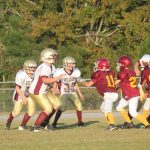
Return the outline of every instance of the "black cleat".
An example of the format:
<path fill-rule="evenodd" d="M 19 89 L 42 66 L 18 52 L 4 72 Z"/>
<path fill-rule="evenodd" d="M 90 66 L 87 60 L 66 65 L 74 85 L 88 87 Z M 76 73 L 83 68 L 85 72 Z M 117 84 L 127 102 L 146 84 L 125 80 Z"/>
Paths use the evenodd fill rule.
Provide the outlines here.
<path fill-rule="evenodd" d="M 78 127 L 82 127 L 86 125 L 82 122 L 80 122 L 79 124 L 78 122 Z"/>
<path fill-rule="evenodd" d="M 123 122 L 125 123 L 120 127 L 123 129 L 128 129 L 135 128 L 135 125 L 131 122 L 132 123 L 127 122 Z"/>
<path fill-rule="evenodd" d="M 53 125 L 50 125 L 50 129 L 52 130 L 56 130 L 56 128 L 57 128 L 55 124 L 51 124 Z"/>
<path fill-rule="evenodd" d="M 7 122 L 5 126 L 5 129 L 8 130 L 10 129 L 11 124 Z"/>
<path fill-rule="evenodd" d="M 111 131 L 116 130 L 118 130 L 118 127 L 112 124 L 108 126 L 107 129 L 107 130 Z"/>
<path fill-rule="evenodd" d="M 43 124 L 39 125 L 44 128 L 49 125 L 49 123 L 45 121 L 41 123 Z"/>

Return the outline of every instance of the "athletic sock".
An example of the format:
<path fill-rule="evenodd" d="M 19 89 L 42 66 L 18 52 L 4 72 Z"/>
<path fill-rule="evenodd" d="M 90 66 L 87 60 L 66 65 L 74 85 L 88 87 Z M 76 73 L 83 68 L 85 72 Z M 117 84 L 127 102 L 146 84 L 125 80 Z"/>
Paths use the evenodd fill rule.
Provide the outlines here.
<path fill-rule="evenodd" d="M 13 112 L 11 112 L 7 121 L 7 123 L 11 124 L 13 119 L 14 119 L 14 117 L 12 113 Z"/>
<path fill-rule="evenodd" d="M 123 117 L 124 118 L 126 122 L 131 123 L 131 119 L 130 119 L 126 110 L 122 109 L 120 112 Z"/>
<path fill-rule="evenodd" d="M 149 117 L 148 116 L 149 110 L 144 109 L 143 112 L 144 119 L 145 118 Z"/>
<path fill-rule="evenodd" d="M 112 113 L 113 112 L 108 112 L 110 113 L 107 113 L 106 117 L 105 115 L 106 120 L 108 123 L 109 124 L 114 124 L 115 120 L 114 122 L 114 117 Z"/>
<path fill-rule="evenodd" d="M 54 125 L 56 126 L 59 118 L 60 118 L 60 117 L 62 113 L 63 112 L 59 109 L 56 114 L 53 124 Z"/>
<path fill-rule="evenodd" d="M 24 116 L 23 120 L 21 124 L 21 126 L 26 126 L 27 123 L 31 117 L 32 116 L 27 115 L 29 114 L 27 112 Z"/>
<path fill-rule="evenodd" d="M 49 121 L 53 115 L 56 111 L 57 110 L 53 109 L 52 113 L 50 113 L 48 117 L 43 121 L 48 124 L 49 122 Z"/>
<path fill-rule="evenodd" d="M 76 111 L 77 116 L 78 120 L 78 123 L 81 123 L 82 121 L 82 111 Z"/>
<path fill-rule="evenodd" d="M 48 116 L 45 112 L 41 112 L 38 117 L 36 121 L 35 122 L 35 126 L 40 126 L 41 124 Z"/>
<path fill-rule="evenodd" d="M 145 119 L 142 115 L 138 114 L 137 114 L 135 118 L 137 119 L 146 126 L 149 124 L 146 119 L 146 117 Z"/>

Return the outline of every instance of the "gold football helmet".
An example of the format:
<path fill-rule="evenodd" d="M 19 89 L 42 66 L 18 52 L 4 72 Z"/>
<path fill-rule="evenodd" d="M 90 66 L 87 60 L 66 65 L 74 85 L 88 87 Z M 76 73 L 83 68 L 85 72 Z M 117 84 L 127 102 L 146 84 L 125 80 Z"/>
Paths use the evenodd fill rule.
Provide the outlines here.
<path fill-rule="evenodd" d="M 66 68 L 71 68 L 71 70 L 74 69 L 75 66 L 75 59 L 73 57 L 68 56 L 63 59 L 63 68 L 67 69 Z M 70 70 L 70 69 L 69 70 Z"/>
<path fill-rule="evenodd" d="M 58 53 L 53 49 L 51 48 L 48 48 L 44 49 L 41 53 L 40 60 L 43 62 L 52 64 L 56 62 L 55 61 L 57 57 Z"/>
<path fill-rule="evenodd" d="M 33 60 L 26 60 L 23 65 L 23 68 L 27 73 L 32 74 L 34 73 L 37 67 L 37 63 Z"/>

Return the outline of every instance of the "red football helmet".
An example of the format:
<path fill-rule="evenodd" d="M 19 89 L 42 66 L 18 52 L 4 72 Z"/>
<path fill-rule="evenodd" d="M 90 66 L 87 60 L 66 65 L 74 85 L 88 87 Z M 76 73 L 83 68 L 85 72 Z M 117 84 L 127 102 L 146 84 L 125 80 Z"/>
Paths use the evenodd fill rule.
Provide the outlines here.
<path fill-rule="evenodd" d="M 110 69 L 110 65 L 108 60 L 104 58 L 100 58 L 102 59 L 98 59 L 94 64 L 95 64 L 94 69 L 94 71 L 100 70 L 105 71 L 109 71 Z"/>
<path fill-rule="evenodd" d="M 117 68 L 116 68 L 118 72 L 120 69 L 128 68 L 132 66 L 132 61 L 130 57 L 128 56 L 121 56 L 118 61 L 117 66 Z"/>

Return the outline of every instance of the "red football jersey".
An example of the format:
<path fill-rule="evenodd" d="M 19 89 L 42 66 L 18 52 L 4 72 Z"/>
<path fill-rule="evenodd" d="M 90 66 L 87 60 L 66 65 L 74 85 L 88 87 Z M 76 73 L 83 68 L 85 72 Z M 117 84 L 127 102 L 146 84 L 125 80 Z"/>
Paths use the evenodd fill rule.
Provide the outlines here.
<path fill-rule="evenodd" d="M 103 71 L 97 70 L 99 71 L 94 72 L 91 77 L 92 81 L 93 81 L 95 86 L 97 90 L 100 94 L 100 95 L 104 95 L 104 93 L 109 92 L 117 92 L 116 90 L 114 78 L 115 74 L 111 71 Z"/>
<path fill-rule="evenodd" d="M 148 69 L 150 69 L 148 67 L 144 67 L 144 68 L 141 72 L 141 79 L 140 83 L 141 85 L 144 79 L 144 75 L 147 70 Z"/>
<path fill-rule="evenodd" d="M 148 86 L 148 98 L 150 98 L 150 68 L 147 68 L 145 72 L 143 72 L 143 80 L 146 80 L 146 82 Z"/>
<path fill-rule="evenodd" d="M 139 91 L 136 84 L 136 75 L 134 71 L 132 70 L 130 70 L 126 68 L 121 71 L 119 73 L 117 78 L 122 81 L 118 84 L 120 84 L 120 87 L 122 91 L 122 93 L 125 99 L 128 100 L 132 98 L 140 95 L 139 92 Z"/>

